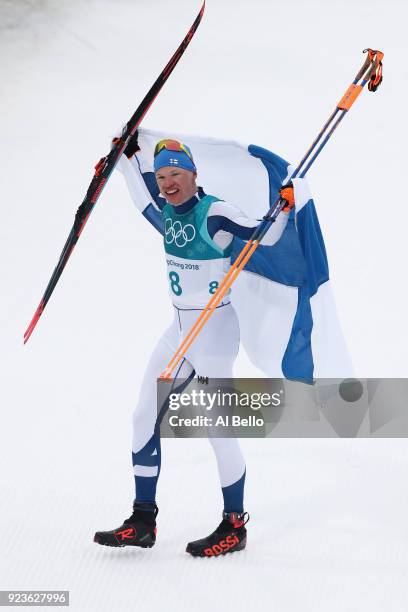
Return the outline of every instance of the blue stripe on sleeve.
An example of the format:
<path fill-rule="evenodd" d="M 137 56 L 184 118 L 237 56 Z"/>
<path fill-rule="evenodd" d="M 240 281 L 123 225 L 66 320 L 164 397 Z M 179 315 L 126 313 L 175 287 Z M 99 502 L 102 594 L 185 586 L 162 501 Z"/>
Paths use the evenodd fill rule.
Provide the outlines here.
<path fill-rule="evenodd" d="M 153 172 L 144 172 L 142 176 L 148 190 L 153 200 L 156 204 L 160 210 L 164 207 L 165 202 L 164 198 L 160 196 L 160 192 L 157 183 L 155 175 Z"/>
<path fill-rule="evenodd" d="M 161 235 L 164 235 L 164 223 L 163 218 L 161 212 L 156 209 L 152 204 L 149 204 L 142 213 L 145 218 L 158 230 Z"/>
<path fill-rule="evenodd" d="M 207 222 L 208 231 L 211 238 L 213 239 L 216 233 L 221 230 L 228 232 L 233 235 L 243 240 L 249 240 L 251 237 L 257 225 L 255 225 L 252 227 L 242 226 L 232 221 L 228 218 L 221 215 L 216 215 L 208 217 Z"/>

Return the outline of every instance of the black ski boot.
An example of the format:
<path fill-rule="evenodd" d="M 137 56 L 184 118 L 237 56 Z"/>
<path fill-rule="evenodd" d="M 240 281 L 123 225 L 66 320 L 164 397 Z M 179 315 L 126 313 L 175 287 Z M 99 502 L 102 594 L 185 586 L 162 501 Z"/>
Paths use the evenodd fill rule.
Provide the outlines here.
<path fill-rule="evenodd" d="M 214 532 L 206 538 L 188 543 L 186 551 L 193 556 L 207 557 L 211 557 L 242 550 L 246 547 L 247 533 L 245 526 L 249 519 L 248 513 L 241 513 L 233 512 L 229 513 L 223 512 L 223 520 Z"/>
<path fill-rule="evenodd" d="M 136 546 L 144 548 L 150 548 L 155 544 L 156 538 L 156 517 L 159 510 L 155 504 L 148 503 L 134 502 L 133 509 L 133 514 L 119 527 L 111 531 L 105 531 L 95 532 L 94 541 L 99 544 L 113 547 Z"/>

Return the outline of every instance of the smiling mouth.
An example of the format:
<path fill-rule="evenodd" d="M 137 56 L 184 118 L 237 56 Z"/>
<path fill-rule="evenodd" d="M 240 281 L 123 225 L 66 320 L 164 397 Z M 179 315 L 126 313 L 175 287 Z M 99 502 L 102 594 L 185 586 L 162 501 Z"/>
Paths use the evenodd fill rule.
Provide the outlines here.
<path fill-rule="evenodd" d="M 166 195 L 171 196 L 172 196 L 176 195 L 179 191 L 179 189 L 175 189 L 173 190 L 168 190 L 166 191 Z"/>

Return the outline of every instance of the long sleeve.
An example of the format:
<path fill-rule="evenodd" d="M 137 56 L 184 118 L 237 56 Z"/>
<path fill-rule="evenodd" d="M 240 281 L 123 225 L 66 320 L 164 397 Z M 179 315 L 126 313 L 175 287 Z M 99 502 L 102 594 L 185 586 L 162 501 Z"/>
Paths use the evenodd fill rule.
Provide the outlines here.
<path fill-rule="evenodd" d="M 208 230 L 210 235 L 213 239 L 221 248 L 225 248 L 235 236 L 245 240 L 249 240 L 255 229 L 260 224 L 261 220 L 255 219 L 247 217 L 240 209 L 226 202 L 215 202 L 210 209 L 208 217 Z M 282 212 L 271 226 L 262 240 L 262 244 L 266 246 L 272 246 L 279 240 L 285 229 L 290 214 Z"/>
<path fill-rule="evenodd" d="M 121 171 L 125 178 L 132 200 L 137 208 L 152 224 L 163 236 L 164 228 L 162 216 L 158 205 L 154 197 L 148 188 L 138 160 L 135 154 L 130 160 L 123 154 L 118 163 L 117 168 Z"/>

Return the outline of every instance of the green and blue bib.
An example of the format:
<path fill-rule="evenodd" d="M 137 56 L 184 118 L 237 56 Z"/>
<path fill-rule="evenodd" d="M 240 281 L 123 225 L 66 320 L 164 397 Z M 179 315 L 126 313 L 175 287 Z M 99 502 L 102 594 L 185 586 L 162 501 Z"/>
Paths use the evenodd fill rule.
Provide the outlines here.
<path fill-rule="evenodd" d="M 190 211 L 180 214 L 176 212 L 177 208 L 167 203 L 162 210 L 164 225 L 164 246 L 166 254 L 170 292 L 174 304 L 182 308 L 189 307 L 203 308 L 215 292 L 230 266 L 231 246 L 223 249 L 214 242 L 208 233 L 207 224 L 208 211 L 213 202 L 221 201 L 213 196 L 205 195 Z"/>

